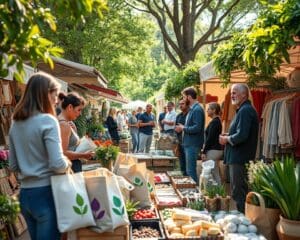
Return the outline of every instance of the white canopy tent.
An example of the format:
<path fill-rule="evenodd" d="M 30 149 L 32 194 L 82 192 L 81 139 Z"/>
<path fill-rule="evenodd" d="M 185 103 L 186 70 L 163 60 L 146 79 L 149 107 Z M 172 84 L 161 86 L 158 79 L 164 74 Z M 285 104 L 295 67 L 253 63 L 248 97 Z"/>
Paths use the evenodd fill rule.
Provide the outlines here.
<path fill-rule="evenodd" d="M 135 110 L 139 107 L 142 107 L 144 110 L 147 104 L 146 102 L 140 100 L 136 100 L 134 101 L 130 101 L 129 103 L 125 104 L 123 104 L 122 108 L 128 110 Z"/>

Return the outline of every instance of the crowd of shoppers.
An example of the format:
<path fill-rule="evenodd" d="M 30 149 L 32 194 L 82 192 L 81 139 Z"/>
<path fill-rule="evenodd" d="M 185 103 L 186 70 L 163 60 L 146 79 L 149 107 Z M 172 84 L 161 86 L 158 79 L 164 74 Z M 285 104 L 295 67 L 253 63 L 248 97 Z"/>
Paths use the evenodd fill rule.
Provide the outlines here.
<path fill-rule="evenodd" d="M 11 170 L 17 172 L 21 185 L 20 197 L 21 211 L 26 220 L 31 238 L 36 239 L 60 239 L 60 234 L 57 228 L 56 214 L 51 189 L 50 177 L 55 174 L 65 172 L 69 166 L 76 172 L 82 171 L 81 159 L 90 159 L 95 154 L 91 151 L 80 153 L 75 151 L 79 141 L 76 127 L 73 121 L 79 117 L 86 101 L 76 93 L 72 92 L 67 94 L 60 93 L 59 98 L 59 105 L 57 100 L 60 86 L 52 76 L 42 73 L 36 73 L 30 78 L 23 95 L 15 109 L 9 134 L 10 144 L 10 155 L 9 166 Z M 246 164 L 255 157 L 258 135 L 258 117 L 256 111 L 249 100 L 249 90 L 246 84 L 234 84 L 231 88 L 231 102 L 238 107 L 227 134 L 222 132 L 221 111 L 220 104 L 213 102 L 208 104 L 207 115 L 211 120 L 205 130 L 205 116 L 204 111 L 198 101 L 196 89 L 191 87 L 184 89 L 179 104 L 180 114 L 176 114 L 174 102 L 169 102 L 159 117 L 158 124 L 162 133 L 177 137 L 180 167 L 184 175 L 189 175 L 198 183 L 196 167 L 200 152 L 203 161 L 211 159 L 215 161 L 213 176 L 217 183 L 221 184 L 220 175 L 218 169 L 218 162 L 223 156 L 223 148 L 225 148 L 224 157 L 224 163 L 228 164 L 231 187 L 231 194 L 239 211 L 244 212 L 244 205 L 247 192 L 247 177 Z M 144 113 L 141 108 L 131 112 L 130 116 L 121 111 L 118 117 L 116 108 L 111 108 L 105 123 L 115 145 L 119 144 L 120 137 L 118 132 L 127 125 L 129 129 L 133 145 L 132 152 L 140 152 L 149 153 L 156 122 L 152 104 L 147 104 Z"/>

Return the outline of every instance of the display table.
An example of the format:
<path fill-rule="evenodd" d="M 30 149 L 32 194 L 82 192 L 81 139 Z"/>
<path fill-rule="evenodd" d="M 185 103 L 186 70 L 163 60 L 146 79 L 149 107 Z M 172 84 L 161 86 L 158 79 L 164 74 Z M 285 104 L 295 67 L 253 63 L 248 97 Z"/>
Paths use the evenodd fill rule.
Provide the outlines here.
<path fill-rule="evenodd" d="M 87 228 L 81 228 L 77 230 L 76 229 L 77 240 L 94 240 L 98 239 L 105 240 L 129 240 L 129 226 L 123 226 L 115 229 L 114 232 L 97 233 Z"/>
<path fill-rule="evenodd" d="M 126 138 L 128 139 L 120 139 L 119 144 L 118 146 L 120 147 L 120 151 L 124 153 L 129 153 L 129 152 L 131 148 L 131 138 Z"/>
<path fill-rule="evenodd" d="M 147 167 L 148 168 L 155 171 L 169 171 L 174 170 L 176 166 L 176 162 L 178 159 L 177 157 L 164 155 L 156 154 L 128 154 L 132 157 L 133 157 L 137 159 L 137 162 L 145 162 Z"/>

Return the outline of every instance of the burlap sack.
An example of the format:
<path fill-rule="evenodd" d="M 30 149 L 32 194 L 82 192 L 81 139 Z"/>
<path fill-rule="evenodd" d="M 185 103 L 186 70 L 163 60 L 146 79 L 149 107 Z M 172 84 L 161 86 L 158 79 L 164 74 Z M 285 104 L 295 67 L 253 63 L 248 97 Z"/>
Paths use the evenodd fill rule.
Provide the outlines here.
<path fill-rule="evenodd" d="M 253 192 L 249 192 L 247 195 L 246 199 L 245 212 L 246 217 L 248 217 L 254 225 L 256 225 L 259 231 L 259 233 L 263 234 L 268 240 L 274 240 L 278 239 L 276 232 L 276 226 L 279 220 L 280 210 L 278 209 L 265 208 L 265 202 L 263 198 L 259 193 Z M 258 206 L 251 204 L 251 196 L 254 195 L 259 199 L 259 202 L 260 206 Z"/>

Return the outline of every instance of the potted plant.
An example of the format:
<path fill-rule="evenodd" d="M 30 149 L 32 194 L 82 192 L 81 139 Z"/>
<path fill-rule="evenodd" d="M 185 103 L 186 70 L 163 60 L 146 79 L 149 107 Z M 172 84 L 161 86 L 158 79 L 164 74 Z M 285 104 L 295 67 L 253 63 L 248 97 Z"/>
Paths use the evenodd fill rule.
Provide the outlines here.
<path fill-rule="evenodd" d="M 267 168 L 270 166 L 262 161 L 258 161 L 256 162 L 250 161 L 248 168 L 248 179 L 250 192 L 247 194 L 246 201 L 245 210 L 245 214 L 251 221 L 251 222 L 257 226 L 259 231 L 268 239 L 277 239 L 276 226 L 279 220 L 280 210 L 278 206 L 275 201 L 268 196 L 263 188 L 262 180 L 262 175 L 261 171 L 265 168 Z"/>
<path fill-rule="evenodd" d="M 275 160 L 272 165 L 262 168 L 261 173 L 262 180 L 261 182 L 264 194 L 277 203 L 281 211 L 280 220 L 276 228 L 279 239 L 283 240 L 296 239 L 300 239 L 300 167 L 298 163 L 296 166 L 294 159 L 291 157 L 286 157 L 283 161 Z"/>
<path fill-rule="evenodd" d="M 5 224 L 14 222 L 16 218 L 20 211 L 19 202 L 13 198 L 9 196 L 5 195 L 0 195 L 0 224 Z M 0 230 L 0 239 L 8 239 L 7 233 L 4 229 Z"/>
<path fill-rule="evenodd" d="M 210 212 L 212 212 L 217 211 L 218 205 L 217 190 L 218 186 L 217 185 L 213 185 L 211 184 L 206 187 L 204 198 L 205 198 L 205 203 L 206 209 Z"/>
<path fill-rule="evenodd" d="M 112 169 L 112 167 L 116 159 L 119 152 L 119 148 L 118 146 L 114 146 L 111 141 L 108 140 L 104 142 L 98 147 L 97 147 L 95 152 L 96 154 L 96 159 L 100 161 L 101 165 L 111 171 Z"/>
<path fill-rule="evenodd" d="M 217 185 L 216 189 L 217 193 L 217 194 L 219 197 L 219 206 L 218 210 L 229 211 L 230 203 L 230 198 L 231 200 L 230 196 L 227 195 L 225 185 Z"/>

